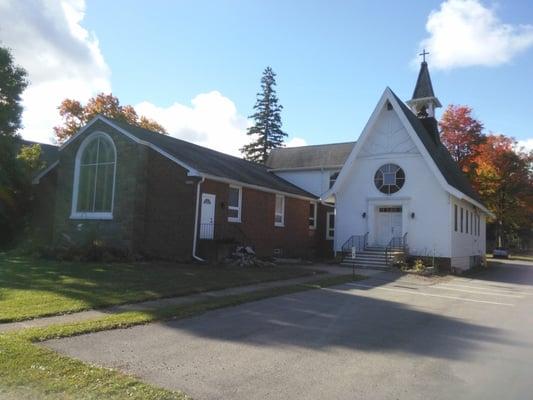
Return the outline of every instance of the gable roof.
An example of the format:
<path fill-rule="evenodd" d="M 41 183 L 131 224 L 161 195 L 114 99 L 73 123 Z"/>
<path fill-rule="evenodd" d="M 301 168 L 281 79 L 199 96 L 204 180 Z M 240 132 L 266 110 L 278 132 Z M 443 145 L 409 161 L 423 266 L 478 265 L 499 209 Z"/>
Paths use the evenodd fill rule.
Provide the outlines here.
<path fill-rule="evenodd" d="M 209 179 L 229 181 L 234 183 L 263 188 L 276 192 L 313 199 L 317 199 L 317 197 L 268 171 L 266 166 L 248 161 L 169 136 L 165 135 L 102 116 L 99 116 L 92 121 L 87 126 L 98 120 L 103 121 L 120 132 L 143 144 L 147 144 L 156 151 L 178 163 L 185 168 L 193 175 L 203 176 Z M 62 148 L 68 144 L 75 137 L 72 137 Z"/>
<path fill-rule="evenodd" d="M 444 145 L 429 132 L 419 118 L 387 87 L 364 128 L 359 139 L 347 160 L 345 166 L 351 166 L 362 146 L 366 137 L 372 129 L 381 110 L 390 102 L 420 150 L 438 181 L 447 192 L 459 198 L 463 198 L 479 207 L 485 212 L 490 213 L 484 205 L 466 177 L 453 160 Z M 323 201 L 330 198 L 346 178 L 348 168 L 343 167 L 338 178 L 332 188 L 322 196 Z"/>
<path fill-rule="evenodd" d="M 270 154 L 266 163 L 267 167 L 273 170 L 305 169 L 324 168 L 338 168 L 343 166 L 354 146 L 356 142 L 347 142 L 345 143 L 337 143 L 317 145 L 283 148 L 273 149 Z"/>
<path fill-rule="evenodd" d="M 428 65 L 425 61 L 421 63 L 421 66 L 413 94 L 412 99 L 417 99 L 435 97 L 430 76 L 429 74 Z"/>
<path fill-rule="evenodd" d="M 483 204 L 478 194 L 473 188 L 470 182 L 464 173 L 460 169 L 457 164 L 452 158 L 448 150 L 440 141 L 440 139 L 435 140 L 433 134 L 428 130 L 417 116 L 397 97 L 395 93 L 391 91 L 400 106 L 401 110 L 406 117 L 419 138 L 448 184 L 480 203 Z"/>

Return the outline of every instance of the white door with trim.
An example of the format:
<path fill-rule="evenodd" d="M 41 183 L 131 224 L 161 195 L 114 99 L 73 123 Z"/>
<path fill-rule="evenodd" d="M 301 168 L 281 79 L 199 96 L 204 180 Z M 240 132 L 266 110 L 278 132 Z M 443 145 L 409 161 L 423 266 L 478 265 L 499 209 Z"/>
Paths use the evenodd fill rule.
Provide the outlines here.
<path fill-rule="evenodd" d="M 200 230 L 200 239 L 213 239 L 214 235 L 215 208 L 216 202 L 216 196 L 213 194 L 203 193 L 201 199 L 201 207 Z"/>
<path fill-rule="evenodd" d="M 402 207 L 396 207 L 378 207 L 376 215 L 376 244 L 382 246 L 387 246 L 393 237 L 398 237 L 402 236 Z"/>

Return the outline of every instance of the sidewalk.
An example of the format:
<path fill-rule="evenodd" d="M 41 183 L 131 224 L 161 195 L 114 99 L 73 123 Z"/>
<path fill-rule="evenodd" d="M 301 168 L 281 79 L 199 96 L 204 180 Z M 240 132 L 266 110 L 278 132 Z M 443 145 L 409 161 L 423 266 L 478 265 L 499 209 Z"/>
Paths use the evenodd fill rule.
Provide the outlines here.
<path fill-rule="evenodd" d="M 90 310 L 73 313 L 54 316 L 37 318 L 18 322 L 0 323 L 0 332 L 7 332 L 25 328 L 42 327 L 57 324 L 73 323 L 100 318 L 113 314 L 129 311 L 139 311 L 152 310 L 168 306 L 174 306 L 193 303 L 230 295 L 237 295 L 277 287 L 281 287 L 312 282 L 328 276 L 348 275 L 352 273 L 352 269 L 348 267 L 343 267 L 335 265 L 312 265 L 308 268 L 324 272 L 324 274 L 309 276 L 278 281 L 274 281 L 244 286 L 241 286 L 189 295 L 176 297 L 159 299 L 136 303 L 127 304 L 95 310 Z M 381 271 L 365 270 L 357 269 L 359 275 L 371 276 Z"/>

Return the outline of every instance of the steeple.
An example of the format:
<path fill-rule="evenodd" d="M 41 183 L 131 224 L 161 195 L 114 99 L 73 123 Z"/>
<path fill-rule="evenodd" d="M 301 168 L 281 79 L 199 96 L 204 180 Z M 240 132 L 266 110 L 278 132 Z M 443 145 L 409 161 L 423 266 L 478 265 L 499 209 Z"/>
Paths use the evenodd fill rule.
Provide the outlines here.
<path fill-rule="evenodd" d="M 434 118 L 435 114 L 435 108 L 443 107 L 434 93 L 427 63 L 424 57 L 429 53 L 424 50 L 420 55 L 424 58 L 423 59 L 412 98 L 407 103 L 415 114 L 420 118 Z"/>

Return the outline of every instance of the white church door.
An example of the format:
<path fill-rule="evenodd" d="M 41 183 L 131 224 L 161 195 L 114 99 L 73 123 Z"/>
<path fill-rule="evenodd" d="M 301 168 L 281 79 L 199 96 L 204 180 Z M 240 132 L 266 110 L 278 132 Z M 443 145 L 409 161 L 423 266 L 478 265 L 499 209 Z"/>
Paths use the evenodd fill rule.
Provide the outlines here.
<path fill-rule="evenodd" d="M 214 235 L 214 222 L 215 212 L 216 196 L 213 194 L 203 193 L 201 199 L 201 208 L 200 231 L 200 239 L 213 239 Z"/>
<path fill-rule="evenodd" d="M 402 207 L 379 207 L 376 214 L 376 244 L 382 246 L 387 246 L 392 238 L 402 236 Z"/>

